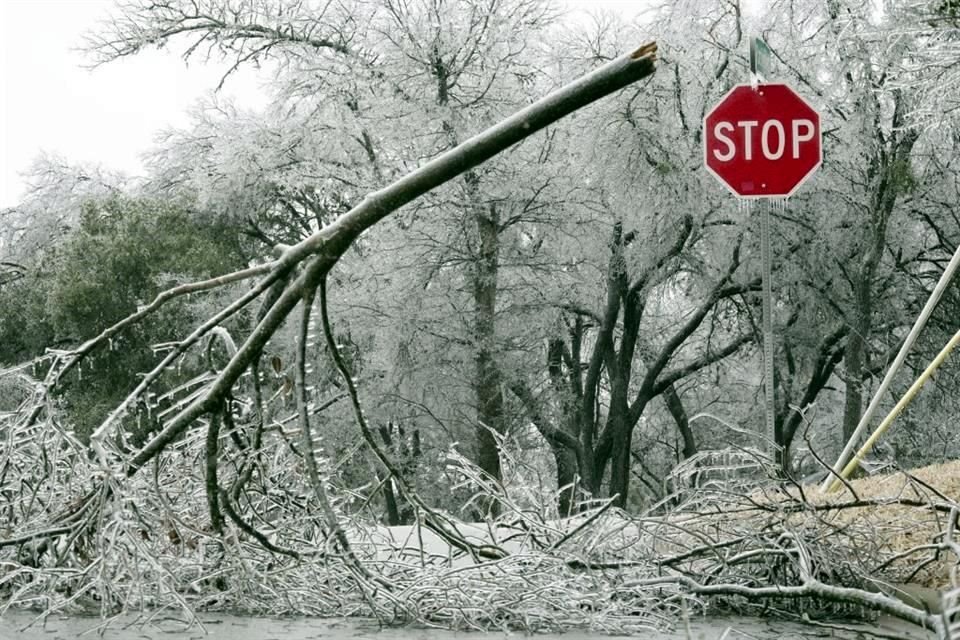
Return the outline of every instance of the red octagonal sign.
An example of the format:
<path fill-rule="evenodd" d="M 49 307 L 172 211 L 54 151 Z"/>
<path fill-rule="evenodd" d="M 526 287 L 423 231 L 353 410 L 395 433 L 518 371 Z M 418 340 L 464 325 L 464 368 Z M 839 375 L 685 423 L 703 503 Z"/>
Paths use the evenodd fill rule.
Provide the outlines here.
<path fill-rule="evenodd" d="M 706 167 L 737 196 L 752 198 L 790 196 L 822 163 L 822 145 L 819 113 L 786 84 L 760 84 L 755 88 L 749 85 L 736 85 L 704 118 L 704 146 Z"/>

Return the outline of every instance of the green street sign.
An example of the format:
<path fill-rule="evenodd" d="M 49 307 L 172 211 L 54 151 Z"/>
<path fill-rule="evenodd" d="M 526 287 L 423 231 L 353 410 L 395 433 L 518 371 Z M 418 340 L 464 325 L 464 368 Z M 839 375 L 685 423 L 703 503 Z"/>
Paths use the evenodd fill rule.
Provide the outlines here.
<path fill-rule="evenodd" d="M 755 37 L 750 40 L 750 67 L 751 73 L 763 80 L 767 79 L 772 66 L 772 52 L 766 43 L 760 37 Z"/>

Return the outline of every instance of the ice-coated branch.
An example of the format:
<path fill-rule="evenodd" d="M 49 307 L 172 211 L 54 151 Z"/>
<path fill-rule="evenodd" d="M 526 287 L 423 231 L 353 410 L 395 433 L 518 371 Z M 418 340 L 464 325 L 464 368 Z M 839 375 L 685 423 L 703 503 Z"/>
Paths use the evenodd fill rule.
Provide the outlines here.
<path fill-rule="evenodd" d="M 278 271 L 312 258 L 299 276 L 291 283 L 203 395 L 182 411 L 155 437 L 133 457 L 127 469 L 130 476 L 178 437 L 200 416 L 213 410 L 260 352 L 306 291 L 316 288 L 339 259 L 362 233 L 406 204 L 486 161 L 538 131 L 583 107 L 654 73 L 657 48 L 655 43 L 649 43 L 604 65 L 592 72 L 566 85 L 497 124 L 469 139 L 384 188 L 370 194 L 354 208 L 329 225 L 285 251 L 278 261 Z"/>

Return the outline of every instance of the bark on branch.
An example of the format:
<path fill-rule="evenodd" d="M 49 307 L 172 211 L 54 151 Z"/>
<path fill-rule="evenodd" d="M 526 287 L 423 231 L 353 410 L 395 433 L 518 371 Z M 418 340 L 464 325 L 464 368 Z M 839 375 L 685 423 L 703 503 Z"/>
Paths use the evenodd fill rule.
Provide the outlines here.
<path fill-rule="evenodd" d="M 342 255 L 359 235 L 404 205 L 489 159 L 536 132 L 583 107 L 653 73 L 657 44 L 649 43 L 566 85 L 503 121 L 457 146 L 384 188 L 369 195 L 356 207 L 310 237 L 287 249 L 278 261 L 272 276 L 312 257 L 300 275 L 286 289 L 203 396 L 181 412 L 160 433 L 135 455 L 128 465 L 127 474 L 132 475 L 181 434 L 200 416 L 211 411 L 225 396 L 301 298 L 304 292 L 316 288 Z"/>

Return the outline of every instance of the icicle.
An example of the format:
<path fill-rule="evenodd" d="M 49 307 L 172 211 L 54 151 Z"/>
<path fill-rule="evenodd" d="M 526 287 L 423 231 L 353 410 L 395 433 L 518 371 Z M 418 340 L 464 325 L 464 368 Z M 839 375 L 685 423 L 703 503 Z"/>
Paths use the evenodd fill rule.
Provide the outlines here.
<path fill-rule="evenodd" d="M 754 200 L 747 198 L 740 198 L 736 198 L 738 205 L 738 213 L 743 214 L 749 214 L 753 210 L 754 206 Z"/>

